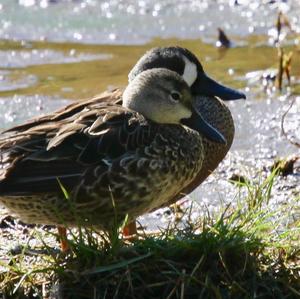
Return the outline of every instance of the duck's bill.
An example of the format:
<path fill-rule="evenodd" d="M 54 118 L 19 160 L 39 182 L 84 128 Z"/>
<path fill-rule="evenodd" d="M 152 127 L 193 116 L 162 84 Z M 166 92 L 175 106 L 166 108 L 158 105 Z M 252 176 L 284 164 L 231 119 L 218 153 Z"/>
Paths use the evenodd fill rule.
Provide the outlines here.
<path fill-rule="evenodd" d="M 246 99 L 246 98 L 245 94 L 237 90 L 222 85 L 209 77 L 205 74 L 203 74 L 195 83 L 195 92 L 200 95 L 212 96 L 216 96 L 226 101 L 229 100 Z"/>
<path fill-rule="evenodd" d="M 227 140 L 226 139 L 217 129 L 212 126 L 207 122 L 204 119 L 201 115 L 197 110 L 194 110 L 191 117 L 188 119 L 183 119 L 182 122 L 185 125 L 197 131 L 201 134 L 202 134 L 208 139 L 214 142 L 226 145 L 227 144 Z"/>

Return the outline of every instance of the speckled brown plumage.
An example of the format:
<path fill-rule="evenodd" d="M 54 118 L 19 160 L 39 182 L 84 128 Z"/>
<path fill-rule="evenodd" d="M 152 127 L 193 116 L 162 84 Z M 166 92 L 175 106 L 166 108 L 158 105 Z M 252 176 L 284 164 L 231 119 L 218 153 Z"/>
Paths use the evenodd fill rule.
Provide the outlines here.
<path fill-rule="evenodd" d="M 167 47 L 150 50 L 140 59 L 129 76 L 130 82 L 139 74 L 149 69 L 166 68 L 179 74 L 188 84 L 194 96 L 194 102 L 204 119 L 211 125 L 220 131 L 227 140 L 227 144 L 215 143 L 198 133 L 197 124 L 189 122 L 184 123 L 197 131 L 181 126 L 174 128 L 174 124 L 165 126 L 154 124 L 132 112 L 125 111 L 122 107 L 122 92 L 117 90 L 111 93 L 107 92 L 93 99 L 73 104 L 61 110 L 11 129 L 0 142 L 0 200 L 13 211 L 29 222 L 75 225 L 81 222 L 103 228 L 110 227 L 117 208 L 120 220 L 129 214 L 129 220 L 134 220 L 137 216 L 174 202 L 192 191 L 213 171 L 226 155 L 232 143 L 234 132 L 234 126 L 230 112 L 224 103 L 211 95 L 217 95 L 225 100 L 245 98 L 244 94 L 220 85 L 205 74 L 199 61 L 189 50 L 178 47 Z M 71 201 L 64 200 L 57 178 L 70 193 Z M 160 85 L 153 81 L 154 91 Z M 131 151 L 135 151 L 136 161 L 131 156 Z M 156 176 L 156 169 L 160 174 L 161 178 Z M 168 140 L 167 147 L 163 141 Z M 129 157 L 122 156 L 125 152 Z M 99 194 L 103 195 L 99 201 Z"/>
<path fill-rule="evenodd" d="M 224 102 L 216 97 L 197 96 L 196 105 L 198 109 L 207 122 L 217 129 L 227 139 L 227 144 L 225 145 L 208 140 L 204 135 L 202 139 L 204 150 L 204 155 L 205 157 L 200 170 L 194 180 L 187 186 L 176 194 L 169 202 L 161 206 L 164 207 L 172 204 L 190 193 L 202 183 L 218 166 L 226 156 L 232 144 L 234 136 L 235 130 L 234 124 L 231 112 Z M 114 102 L 117 104 L 121 104 L 121 97 Z"/>
<path fill-rule="evenodd" d="M 228 152 L 232 144 L 235 130 L 233 121 L 231 113 L 229 109 L 222 101 L 217 98 L 213 97 L 198 96 L 197 107 L 205 119 L 220 132 L 221 132 L 226 139 L 228 144 L 225 145 L 213 142 L 204 137 L 202 138 L 204 149 L 204 153 L 205 157 L 201 168 L 199 172 L 193 181 L 187 186 L 180 191 L 172 200 L 168 202 L 169 205 L 175 202 L 186 195 L 190 193 L 202 183 L 217 167 L 224 158 Z"/>
<path fill-rule="evenodd" d="M 92 225 L 102 229 L 107 229 L 114 223 L 116 214 L 120 223 L 128 215 L 131 220 L 160 206 L 174 197 L 177 192 L 191 182 L 200 170 L 204 156 L 202 138 L 198 132 L 181 125 L 159 124 L 146 119 L 142 115 L 121 106 L 109 104 L 120 96 L 120 92 L 116 91 L 111 94 L 104 94 L 96 99 L 71 105 L 57 112 L 11 129 L 0 141 L 1 160 L 0 181 L 0 201 L 26 222 L 73 226 L 74 225 Z M 70 200 L 65 199 L 57 179 L 69 192 Z"/>
<path fill-rule="evenodd" d="M 225 145 L 208 140 L 205 136 L 202 136 L 205 157 L 199 172 L 193 181 L 183 189 L 179 191 L 177 195 L 166 204 L 162 206 L 167 206 L 173 203 L 192 192 L 196 188 L 215 170 L 228 153 L 233 141 L 235 130 L 232 114 L 226 104 L 221 100 L 216 97 L 197 96 L 196 105 L 198 109 L 207 122 L 216 128 L 227 139 L 227 144 Z M 115 104 L 122 105 L 121 93 L 114 101 Z"/>

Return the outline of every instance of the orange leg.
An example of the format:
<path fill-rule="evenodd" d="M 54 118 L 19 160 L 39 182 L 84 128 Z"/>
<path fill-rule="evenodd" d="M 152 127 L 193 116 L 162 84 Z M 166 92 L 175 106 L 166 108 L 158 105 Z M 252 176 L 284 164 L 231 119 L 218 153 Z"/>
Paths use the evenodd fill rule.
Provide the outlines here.
<path fill-rule="evenodd" d="M 137 234 L 137 230 L 136 223 L 135 221 L 128 223 L 128 225 L 126 225 L 123 229 L 123 233 L 124 237 L 129 237 Z"/>
<path fill-rule="evenodd" d="M 66 228 L 61 226 L 56 227 L 58 228 L 58 234 L 60 239 L 60 243 L 62 252 L 65 252 L 69 250 L 69 244 L 68 246 L 67 236 L 66 232 L 67 232 Z"/>

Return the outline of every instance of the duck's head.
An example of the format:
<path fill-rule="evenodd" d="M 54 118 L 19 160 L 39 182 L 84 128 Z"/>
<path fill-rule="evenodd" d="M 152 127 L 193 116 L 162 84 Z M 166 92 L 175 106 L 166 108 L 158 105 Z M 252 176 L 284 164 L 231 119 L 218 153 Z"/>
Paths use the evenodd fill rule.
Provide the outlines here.
<path fill-rule="evenodd" d="M 150 50 L 142 56 L 130 72 L 128 77 L 130 82 L 140 73 L 148 69 L 159 68 L 166 68 L 179 74 L 184 79 L 191 89 L 192 94 L 195 95 L 216 96 L 224 100 L 246 99 L 245 94 L 220 84 L 206 75 L 201 64 L 195 55 L 185 48 L 177 47 L 163 47 L 159 48 L 154 48 Z"/>
<path fill-rule="evenodd" d="M 178 73 L 165 68 L 156 68 L 142 71 L 132 79 L 123 94 L 123 106 L 143 114 L 147 118 L 155 122 L 165 124 L 184 124 L 188 126 L 191 122 L 191 127 L 203 134 L 208 138 L 216 142 L 222 143 L 226 143 L 226 141 L 222 134 L 203 119 L 200 114 L 194 107 L 193 97 L 189 86 Z M 193 115 L 197 115 L 196 125 L 193 119 Z"/>

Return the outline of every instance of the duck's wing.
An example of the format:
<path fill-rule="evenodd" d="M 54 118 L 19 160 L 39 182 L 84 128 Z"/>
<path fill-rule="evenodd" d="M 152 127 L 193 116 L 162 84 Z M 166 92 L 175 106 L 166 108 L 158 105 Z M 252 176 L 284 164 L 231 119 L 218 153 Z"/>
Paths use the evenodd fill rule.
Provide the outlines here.
<path fill-rule="evenodd" d="M 104 104 L 121 105 L 122 103 L 122 91 L 118 89 L 108 92 L 104 92 L 90 99 L 75 102 L 60 109 L 46 115 L 36 118 L 32 119 L 25 123 L 11 128 L 2 133 L 13 132 L 18 132 L 25 131 L 29 129 L 45 123 L 61 121 L 61 120 L 66 119 L 73 115 L 81 112 L 85 109 L 91 110 L 96 109 L 100 104 L 100 106 Z"/>
<path fill-rule="evenodd" d="M 149 144 L 159 129 L 154 125 L 149 125 L 148 121 L 137 113 L 117 105 L 98 103 L 96 109 L 94 105 L 85 108 L 79 112 L 69 117 L 54 121 L 44 121 L 36 126 L 32 126 L 26 130 L 23 127 L 0 140 L 0 195 L 28 195 L 38 193 L 45 193 L 61 191 L 58 180 L 69 190 L 78 185 L 84 173 L 99 165 L 106 166 L 112 161 L 132 150 L 134 151 L 140 146 Z"/>

